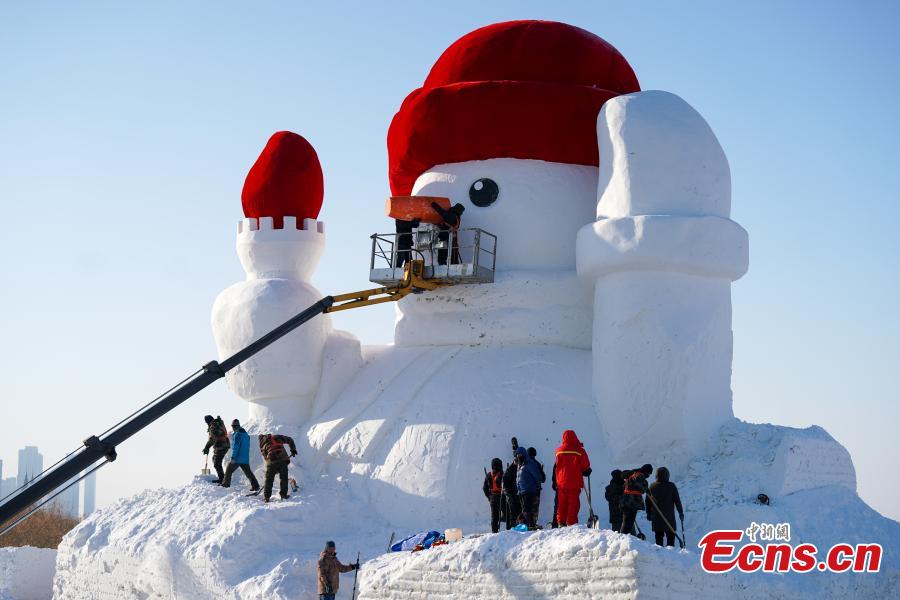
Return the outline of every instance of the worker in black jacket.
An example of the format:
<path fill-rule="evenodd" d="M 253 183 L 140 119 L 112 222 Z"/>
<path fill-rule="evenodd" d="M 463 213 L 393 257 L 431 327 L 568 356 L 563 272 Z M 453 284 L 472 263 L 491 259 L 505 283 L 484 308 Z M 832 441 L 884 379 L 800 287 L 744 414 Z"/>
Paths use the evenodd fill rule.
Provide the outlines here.
<path fill-rule="evenodd" d="M 624 491 L 624 478 L 621 470 L 616 469 L 611 472 L 611 478 L 610 482 L 605 489 L 605 498 L 608 503 L 609 513 L 609 519 L 612 531 L 620 531 L 622 523 L 622 509 L 621 504 Z"/>
<path fill-rule="evenodd" d="M 501 504 L 503 492 L 502 486 L 503 474 L 503 464 L 501 458 L 494 458 L 491 462 L 491 471 L 486 474 L 483 485 L 483 491 L 489 502 L 491 513 L 491 527 L 492 533 L 498 533 L 501 514 Z"/>
<path fill-rule="evenodd" d="M 448 211 L 435 202 L 432 202 L 431 206 L 440 216 L 443 222 L 438 224 L 440 231 L 439 236 L 439 240 L 444 243 L 444 248 L 438 250 L 438 264 L 443 265 L 447 264 L 447 245 L 449 241 L 451 229 L 454 232 L 452 244 L 452 251 L 451 264 L 460 264 L 460 259 L 458 237 L 458 231 L 461 221 L 461 216 L 466 208 L 461 203 L 454 204 Z"/>
<path fill-rule="evenodd" d="M 396 239 L 396 251 L 394 257 L 393 268 L 402 268 L 406 262 L 410 262 L 411 258 L 413 243 L 413 229 L 419 227 L 420 223 L 418 219 L 407 221 L 408 220 L 395 219 Z"/>
<path fill-rule="evenodd" d="M 670 482 L 670 473 L 666 467 L 659 467 L 656 472 L 656 480 L 649 486 L 648 501 L 646 505 L 647 517 L 652 523 L 656 544 L 662 546 L 663 536 L 665 535 L 667 546 L 674 546 L 676 521 L 675 520 L 675 509 L 683 520 L 684 513 L 678 490 L 674 483 Z"/>
<path fill-rule="evenodd" d="M 556 478 L 556 464 L 554 463 L 552 471 L 552 489 L 554 493 L 554 497 L 553 516 L 551 524 L 551 528 L 558 528 L 558 503 L 559 499 L 558 488 Z"/>
<path fill-rule="evenodd" d="M 503 476 L 503 491 L 507 501 L 507 515 L 506 528 L 511 529 L 517 522 L 521 512 L 521 505 L 519 499 L 517 483 L 518 465 L 516 461 L 512 461 L 506 470 Z"/>

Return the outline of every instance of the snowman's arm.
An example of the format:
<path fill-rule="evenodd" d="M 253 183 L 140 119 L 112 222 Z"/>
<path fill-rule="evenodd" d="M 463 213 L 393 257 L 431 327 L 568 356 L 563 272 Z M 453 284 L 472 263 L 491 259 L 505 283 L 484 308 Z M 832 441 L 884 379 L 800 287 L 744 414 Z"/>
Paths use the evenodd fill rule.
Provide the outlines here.
<path fill-rule="evenodd" d="M 748 239 L 746 231 L 730 219 L 730 174 L 727 159 L 708 125 L 698 113 L 679 97 L 665 92 L 651 91 L 615 97 L 603 105 L 597 126 L 600 155 L 597 219 L 577 232 L 576 264 L 579 277 L 594 286 L 592 349 L 594 400 L 613 455 L 618 462 L 639 461 L 646 456 L 656 456 L 668 464 L 680 464 L 732 415 L 730 382 L 732 347 L 730 283 L 745 274 L 748 264 Z"/>

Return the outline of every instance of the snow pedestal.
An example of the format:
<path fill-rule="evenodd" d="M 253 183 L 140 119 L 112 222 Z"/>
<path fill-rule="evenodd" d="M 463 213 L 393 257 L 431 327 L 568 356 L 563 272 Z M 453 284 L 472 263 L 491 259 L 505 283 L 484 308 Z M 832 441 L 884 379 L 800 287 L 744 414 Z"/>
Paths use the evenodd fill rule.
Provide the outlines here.
<path fill-rule="evenodd" d="M 489 509 L 480 489 L 480 473 L 471 473 L 459 480 L 468 492 L 465 520 L 436 509 L 428 510 L 411 494 L 378 495 L 376 488 L 366 500 L 354 489 L 367 475 L 315 476 L 307 469 L 291 465 L 302 489 L 288 500 L 265 504 L 236 487 L 225 490 L 200 479 L 177 489 L 150 490 L 93 513 L 67 535 L 59 546 L 54 591 L 59 600 L 91 600 L 108 598 L 281 600 L 315 597 L 315 563 L 326 539 L 335 539 L 342 562 L 350 562 L 359 550 L 365 563 L 360 573 L 361 598 L 425 598 L 428 594 L 471 599 L 522 598 L 677 597 L 744 598 L 888 598 L 900 583 L 900 524 L 878 515 L 855 495 L 853 469 L 846 451 L 820 428 L 798 429 L 730 421 L 721 428 L 708 454 L 695 460 L 677 481 L 686 512 L 685 523 L 690 554 L 684 555 L 610 532 L 572 528 L 528 534 L 509 532 L 483 535 L 421 553 L 381 556 L 393 531 L 399 538 L 424 529 L 459 527 L 468 535 L 488 528 Z M 880 574 L 752 574 L 734 578 L 700 573 L 697 541 L 711 529 L 745 529 L 751 523 L 790 523 L 792 544 L 809 542 L 824 550 L 837 543 L 881 543 L 884 549 Z M 344 575 L 340 598 L 349 598 L 351 578 Z M 768 507 L 753 502 L 760 491 L 773 499 Z M 394 516 L 384 518 L 377 508 L 388 503 Z M 594 505 L 603 525 L 607 525 L 605 507 Z M 643 512 L 637 517 L 643 530 L 650 533 Z M 541 511 L 552 505 L 552 496 L 546 493 Z M 587 503 L 582 503 L 582 520 L 587 516 Z M 483 446 L 494 443 L 484 435 Z"/>
<path fill-rule="evenodd" d="M 723 598 L 730 595 L 736 586 L 733 576 L 708 577 L 701 571 L 695 554 L 682 554 L 672 549 L 663 549 L 611 531 L 590 530 L 581 526 L 526 534 L 510 532 L 464 540 L 423 552 L 386 555 L 366 564 L 361 576 L 359 600 L 430 599 L 438 596 L 449 600 L 479 598 L 504 599 L 540 598 L 599 598 L 618 599 Z"/>
<path fill-rule="evenodd" d="M 730 219 L 730 176 L 726 157 L 706 122 L 684 100 L 665 92 L 643 92 L 614 98 L 605 104 L 597 121 L 601 161 L 599 181 L 598 220 L 580 229 L 576 242 L 577 274 L 595 285 L 592 352 L 594 400 L 615 463 L 623 465 L 642 464 L 650 457 L 677 470 L 704 449 L 707 439 L 724 422 L 733 416 L 730 384 L 732 351 L 730 283 L 743 275 L 748 265 L 748 234 Z"/>
<path fill-rule="evenodd" d="M 301 227 L 294 217 L 285 216 L 283 229 L 275 229 L 272 217 L 248 218 L 238 223 L 237 252 L 247 276 L 246 280 L 230 286 L 217 297 L 212 310 L 212 325 L 220 360 L 230 356 L 322 298 L 322 294 L 310 284 L 309 280 L 324 250 L 325 240 L 322 223 L 312 219 L 304 219 Z M 234 393 L 250 402 L 250 416 L 259 430 L 270 430 L 277 426 L 296 427 L 307 421 L 312 412 L 321 377 L 323 353 L 331 329 L 330 318 L 321 315 L 233 369 L 226 376 L 227 384 Z"/>
<path fill-rule="evenodd" d="M 57 551 L 53 549 L 29 547 L 5 547 L 0 549 L 0 600 L 46 600 L 51 597 Z"/>

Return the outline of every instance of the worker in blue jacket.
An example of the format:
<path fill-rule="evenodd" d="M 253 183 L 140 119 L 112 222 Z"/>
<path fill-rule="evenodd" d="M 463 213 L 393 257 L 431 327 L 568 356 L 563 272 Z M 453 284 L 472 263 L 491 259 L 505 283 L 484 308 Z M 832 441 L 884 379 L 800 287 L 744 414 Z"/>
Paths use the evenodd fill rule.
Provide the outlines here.
<path fill-rule="evenodd" d="M 537 518 L 537 503 L 541 488 L 542 476 L 541 469 L 538 463 L 529 456 L 525 448 L 520 446 L 516 450 L 516 460 L 518 467 L 516 482 L 522 510 L 520 521 L 524 523 L 531 529 L 536 528 Z"/>
<path fill-rule="evenodd" d="M 226 469 L 224 478 L 221 485 L 226 488 L 230 487 L 231 479 L 234 472 L 240 467 L 247 478 L 251 485 L 251 491 L 256 492 L 261 488 L 249 464 L 250 440 L 248 433 L 241 426 L 238 419 L 234 419 L 231 424 L 232 428 L 231 445 L 232 450 L 231 459 Z"/>

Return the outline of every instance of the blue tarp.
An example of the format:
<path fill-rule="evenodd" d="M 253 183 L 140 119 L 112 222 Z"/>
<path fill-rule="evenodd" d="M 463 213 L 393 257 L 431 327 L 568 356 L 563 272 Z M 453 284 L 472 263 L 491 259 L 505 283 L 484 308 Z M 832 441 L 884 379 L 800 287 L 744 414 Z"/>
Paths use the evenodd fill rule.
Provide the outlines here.
<path fill-rule="evenodd" d="M 441 534 L 436 531 L 426 531 L 411 535 L 395 543 L 391 547 L 392 552 L 407 551 L 411 551 L 418 545 L 422 545 L 425 549 L 430 548 L 433 542 L 440 538 Z"/>

